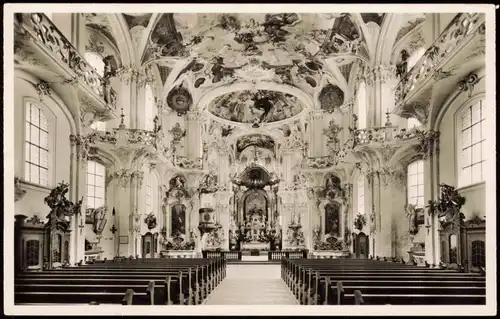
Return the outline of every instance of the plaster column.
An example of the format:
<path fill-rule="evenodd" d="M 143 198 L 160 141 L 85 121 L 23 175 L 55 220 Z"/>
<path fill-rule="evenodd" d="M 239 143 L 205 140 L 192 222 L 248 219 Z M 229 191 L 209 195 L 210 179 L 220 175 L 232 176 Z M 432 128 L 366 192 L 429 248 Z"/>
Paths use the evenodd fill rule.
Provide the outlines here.
<path fill-rule="evenodd" d="M 75 264 L 84 259 L 85 253 L 85 230 L 79 226 L 81 225 L 85 225 L 85 215 L 87 204 L 86 198 L 87 186 L 87 155 L 89 146 L 87 141 L 80 135 L 71 135 L 70 138 L 71 149 L 70 164 L 71 175 L 70 186 L 71 196 L 70 201 L 76 204 L 83 197 L 80 216 L 73 216 L 71 220 L 70 253 L 70 264 Z"/>
<path fill-rule="evenodd" d="M 128 175 L 126 170 L 120 170 L 112 174 L 110 178 L 110 187 L 114 187 L 115 200 L 116 205 L 115 205 L 117 232 L 116 236 L 117 240 L 117 256 L 122 256 L 127 257 L 133 254 L 132 246 L 131 242 L 133 241 L 130 230 L 131 226 L 129 215 L 133 214 L 133 208 L 131 205 L 130 175 Z"/>
<path fill-rule="evenodd" d="M 139 128 L 137 115 L 138 109 L 144 110 L 142 108 L 138 108 L 137 105 L 144 105 L 144 103 L 138 103 L 137 71 L 129 66 L 125 66 L 125 68 L 119 75 L 119 77 L 110 79 L 111 84 L 117 95 L 117 107 L 115 111 L 117 115 L 121 115 L 121 109 L 123 109 L 123 113 L 125 116 L 126 120 L 125 124 L 127 128 L 134 129 Z M 120 119 L 114 120 L 113 127 L 118 127 Z"/>
<path fill-rule="evenodd" d="M 72 31 L 72 36 L 70 41 L 75 47 L 78 52 L 84 57 L 87 50 L 86 47 L 88 43 L 88 33 L 87 33 L 85 17 L 80 13 L 71 13 Z"/>
<path fill-rule="evenodd" d="M 140 204 L 142 207 L 139 197 L 142 189 L 144 176 L 144 172 L 142 171 L 135 171 L 131 172 L 131 177 L 130 184 L 131 190 L 130 195 L 131 203 L 131 207 L 134 207 L 133 215 L 134 221 L 132 232 L 134 240 L 134 256 L 138 255 L 142 255 L 142 249 L 141 234 L 140 230 L 143 223 L 143 214 L 139 213 L 143 210 L 138 209 Z"/>
<path fill-rule="evenodd" d="M 439 182 L 440 184 L 439 171 L 439 138 L 437 135 L 436 137 L 426 138 L 428 142 L 430 151 L 426 154 L 424 164 L 424 201 L 427 205 L 428 201 L 438 199 L 440 195 Z M 439 222 L 437 214 L 429 215 L 426 208 L 425 226 L 426 230 L 425 237 L 425 258 L 428 263 L 437 265 L 441 261 L 441 256 L 439 240 Z"/>
<path fill-rule="evenodd" d="M 395 66 L 391 65 L 384 65 L 380 64 L 372 68 L 365 76 L 367 97 L 367 127 L 380 127 L 384 126 L 387 119 L 385 113 L 388 112 L 392 112 L 395 106 L 394 90 L 398 83 L 398 81 L 395 75 Z M 401 119 L 395 115 L 390 115 L 390 119 L 391 123 L 396 123 Z"/>
<path fill-rule="evenodd" d="M 324 115 L 322 110 L 315 110 L 310 112 L 309 137 L 309 157 L 320 157 L 328 155 L 328 151 L 325 145 L 323 133 L 324 126 Z"/>
<path fill-rule="evenodd" d="M 186 122 L 186 132 L 187 136 L 186 137 L 187 141 L 186 146 L 186 156 L 191 159 L 200 158 L 202 155 L 201 134 L 201 130 L 200 117 L 198 112 L 191 112 L 191 111 L 187 113 Z"/>

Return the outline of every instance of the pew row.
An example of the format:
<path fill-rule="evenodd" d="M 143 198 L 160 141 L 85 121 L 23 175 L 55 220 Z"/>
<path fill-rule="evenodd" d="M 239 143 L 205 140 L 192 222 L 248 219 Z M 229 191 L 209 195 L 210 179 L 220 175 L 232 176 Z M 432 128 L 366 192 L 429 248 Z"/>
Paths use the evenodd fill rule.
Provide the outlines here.
<path fill-rule="evenodd" d="M 362 304 L 378 305 L 383 304 L 406 305 L 447 305 L 462 304 L 470 305 L 485 304 L 486 296 L 486 285 L 484 276 L 445 269 L 436 269 L 379 260 L 348 260 L 344 259 L 298 260 L 283 259 L 281 277 L 302 305 L 323 305 Z"/>
<path fill-rule="evenodd" d="M 226 263 L 221 257 L 213 259 L 185 259 L 181 260 L 163 259 L 158 262 L 149 261 L 144 263 L 138 260 L 121 263 L 108 262 L 40 272 L 25 272 L 17 274 L 15 280 L 15 304 L 113 304 L 136 305 L 199 305 L 221 281 L 225 276 Z"/>

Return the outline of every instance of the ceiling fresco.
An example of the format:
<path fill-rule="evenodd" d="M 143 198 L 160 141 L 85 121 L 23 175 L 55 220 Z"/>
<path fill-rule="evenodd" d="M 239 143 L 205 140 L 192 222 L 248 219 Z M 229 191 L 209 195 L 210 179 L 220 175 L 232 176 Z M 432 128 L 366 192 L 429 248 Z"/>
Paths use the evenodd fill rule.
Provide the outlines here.
<path fill-rule="evenodd" d="M 136 26 L 140 26 L 147 27 L 150 19 L 152 15 L 151 13 L 141 14 L 133 14 L 125 13 L 127 14 L 123 14 L 124 18 L 128 25 L 129 29 L 131 29 Z"/>
<path fill-rule="evenodd" d="M 246 90 L 224 94 L 216 98 L 209 104 L 208 111 L 214 115 L 225 120 L 241 123 L 267 123 L 281 121 L 292 117 L 298 114 L 304 109 L 304 105 L 294 96 L 280 92 L 263 90 L 259 90 L 255 92 Z"/>
<path fill-rule="evenodd" d="M 310 58 L 318 55 L 323 56 L 336 53 L 349 54 L 355 54 L 363 41 L 358 27 L 353 21 L 350 13 L 334 14 L 305 14 L 289 13 L 267 14 L 181 13 L 177 14 L 167 13 L 162 16 L 150 37 L 151 48 L 148 53 L 149 57 L 159 56 L 180 57 L 195 55 L 208 60 L 218 56 L 227 56 L 223 53 L 229 50 L 233 51 L 233 56 L 225 61 L 227 65 L 236 66 L 246 64 L 251 56 L 258 56 L 271 65 L 284 65 L 291 64 L 294 59 Z"/>

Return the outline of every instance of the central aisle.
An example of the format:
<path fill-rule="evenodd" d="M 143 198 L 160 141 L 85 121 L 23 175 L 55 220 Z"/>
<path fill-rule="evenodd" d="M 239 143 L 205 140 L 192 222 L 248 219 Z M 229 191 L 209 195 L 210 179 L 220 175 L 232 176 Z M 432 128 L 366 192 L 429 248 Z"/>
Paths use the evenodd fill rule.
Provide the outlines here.
<path fill-rule="evenodd" d="M 299 305 L 295 297 L 290 291 L 281 278 L 281 265 L 258 265 L 260 264 L 247 265 L 237 264 L 233 265 L 227 264 L 227 270 L 226 277 L 216 289 L 209 295 L 204 304 L 209 305 Z"/>

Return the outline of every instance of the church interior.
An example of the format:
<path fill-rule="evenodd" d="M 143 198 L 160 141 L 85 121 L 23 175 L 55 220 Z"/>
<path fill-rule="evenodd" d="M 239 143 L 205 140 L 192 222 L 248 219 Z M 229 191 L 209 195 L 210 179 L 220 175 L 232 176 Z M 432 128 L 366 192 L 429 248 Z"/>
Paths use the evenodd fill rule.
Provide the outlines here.
<path fill-rule="evenodd" d="M 234 304 L 333 305 L 485 305 L 486 296 L 485 217 L 495 211 L 485 205 L 487 166 L 495 164 L 495 154 L 485 142 L 494 136 L 485 134 L 489 104 L 485 104 L 485 14 L 477 13 L 56 13 L 15 13 L 14 18 L 14 187 L 15 304 L 219 305 Z"/>

